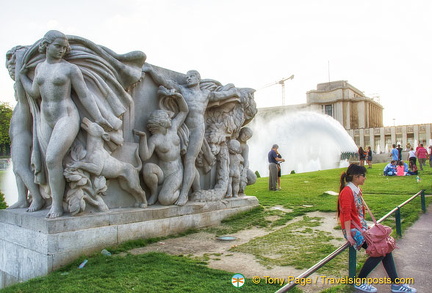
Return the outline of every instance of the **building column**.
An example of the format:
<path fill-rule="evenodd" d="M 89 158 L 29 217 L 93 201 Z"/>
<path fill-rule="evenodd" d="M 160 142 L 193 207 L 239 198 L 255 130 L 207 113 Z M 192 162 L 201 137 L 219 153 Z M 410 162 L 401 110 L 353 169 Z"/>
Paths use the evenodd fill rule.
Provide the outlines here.
<path fill-rule="evenodd" d="M 385 131 L 384 127 L 381 127 L 380 130 L 380 150 L 383 154 L 384 153 L 386 152 L 385 147 Z"/>
<path fill-rule="evenodd" d="M 404 149 L 405 149 L 405 145 L 406 146 L 408 141 L 407 138 L 407 126 L 402 126 L 402 143 L 401 147 Z"/>
<path fill-rule="evenodd" d="M 359 133 L 360 145 L 361 146 L 364 148 L 365 148 L 364 133 L 364 129 L 359 129 Z"/>
<path fill-rule="evenodd" d="M 431 133 L 431 124 L 427 124 L 425 125 L 426 133 L 426 142 L 427 146 L 423 146 L 426 148 L 430 145 L 432 145 L 432 143 L 431 138 L 432 140 Z"/>
<path fill-rule="evenodd" d="M 395 126 L 391 126 L 391 140 L 392 144 L 396 144 L 396 128 Z"/>

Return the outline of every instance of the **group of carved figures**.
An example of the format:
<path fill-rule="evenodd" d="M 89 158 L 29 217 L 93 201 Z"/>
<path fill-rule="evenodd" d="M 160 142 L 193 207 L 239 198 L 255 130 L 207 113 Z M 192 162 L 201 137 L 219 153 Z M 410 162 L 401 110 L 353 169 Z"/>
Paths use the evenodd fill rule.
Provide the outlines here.
<path fill-rule="evenodd" d="M 16 105 L 11 121 L 12 159 L 18 190 L 18 201 L 10 208 L 28 208 L 29 212 L 40 210 L 51 204 L 47 218 L 57 218 L 67 211 L 74 215 L 84 211 L 87 203 L 100 211 L 110 210 L 103 198 L 108 189 L 107 180 L 116 180 L 127 196 L 134 196 L 135 206 L 143 208 L 156 203 L 164 205 L 185 205 L 189 200 L 202 201 L 214 201 L 229 197 L 235 197 L 243 193 L 246 185 L 254 183 L 256 178 L 248 167 L 248 150 L 247 141 L 253 134 L 246 126 L 257 112 L 253 96 L 254 89 L 238 88 L 231 84 L 223 86 L 215 80 L 202 80 L 197 71 L 189 71 L 181 81 L 145 62 L 146 56 L 141 50 L 119 55 L 108 49 L 78 36 L 67 36 L 57 31 L 48 31 L 43 38 L 31 46 L 16 46 L 7 53 L 6 65 L 15 84 Z M 152 89 L 157 92 L 158 108 L 151 111 L 145 126 L 135 125 L 135 117 L 147 109 L 133 109 L 135 99 L 146 99 L 146 93 Z M 134 160 L 127 160 L 113 156 L 115 151 L 124 147 L 126 137 L 132 138 L 131 144 L 136 145 Z M 201 189 L 201 178 L 212 170 L 214 183 L 210 189 Z M 136 94 L 130 94 L 149 76 L 154 86 Z"/>

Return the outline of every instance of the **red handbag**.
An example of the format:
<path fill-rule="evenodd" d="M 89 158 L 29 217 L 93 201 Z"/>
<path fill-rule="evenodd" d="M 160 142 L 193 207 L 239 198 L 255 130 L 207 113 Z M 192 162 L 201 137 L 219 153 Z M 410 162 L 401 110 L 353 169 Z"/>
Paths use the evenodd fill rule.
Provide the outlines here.
<path fill-rule="evenodd" d="M 393 251 L 396 247 L 395 239 L 389 235 L 392 233 L 392 229 L 389 227 L 378 223 L 361 195 L 360 196 L 374 223 L 368 230 L 363 230 L 353 221 L 354 226 L 359 230 L 365 239 L 367 246 L 366 252 L 369 256 L 374 257 L 380 257 L 384 256 Z"/>

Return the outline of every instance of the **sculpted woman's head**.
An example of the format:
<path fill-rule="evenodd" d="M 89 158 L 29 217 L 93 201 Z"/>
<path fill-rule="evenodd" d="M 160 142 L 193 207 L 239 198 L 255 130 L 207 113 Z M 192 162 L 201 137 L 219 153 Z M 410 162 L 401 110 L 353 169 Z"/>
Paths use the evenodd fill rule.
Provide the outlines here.
<path fill-rule="evenodd" d="M 65 54 L 69 53 L 71 48 L 70 47 L 66 35 L 59 31 L 55 30 L 49 30 L 44 36 L 40 43 L 39 48 L 39 52 L 43 54 L 46 53 L 46 50 L 49 44 L 51 44 L 57 39 L 61 39 L 67 42 L 67 48 Z"/>
<path fill-rule="evenodd" d="M 160 132 L 161 128 L 169 128 L 171 125 L 171 117 L 172 117 L 174 113 L 164 110 L 154 110 L 156 111 L 152 112 L 149 118 L 147 125 L 148 130 L 152 133 L 155 133 Z"/>

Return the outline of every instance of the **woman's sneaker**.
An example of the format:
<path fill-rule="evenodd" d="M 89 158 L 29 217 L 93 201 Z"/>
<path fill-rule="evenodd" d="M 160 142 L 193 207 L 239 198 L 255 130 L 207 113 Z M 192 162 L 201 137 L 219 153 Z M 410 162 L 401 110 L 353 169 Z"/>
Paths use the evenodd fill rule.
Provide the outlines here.
<path fill-rule="evenodd" d="M 361 291 L 366 292 L 377 292 L 377 289 L 373 286 L 369 284 L 365 283 L 358 285 L 354 285 L 354 288 Z M 409 292 L 408 290 L 407 292 Z"/>
<path fill-rule="evenodd" d="M 394 293 L 403 293 L 407 292 L 410 293 L 416 293 L 417 291 L 416 289 L 411 287 L 406 284 L 399 285 L 393 284 L 391 286 L 391 291 Z"/>

